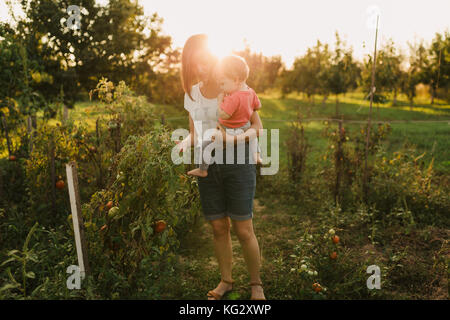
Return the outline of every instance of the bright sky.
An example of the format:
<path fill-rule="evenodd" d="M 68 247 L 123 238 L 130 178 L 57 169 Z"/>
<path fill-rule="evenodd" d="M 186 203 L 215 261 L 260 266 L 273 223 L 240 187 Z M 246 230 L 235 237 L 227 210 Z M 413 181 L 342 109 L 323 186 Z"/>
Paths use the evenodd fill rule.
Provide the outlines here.
<path fill-rule="evenodd" d="M 209 33 L 212 49 L 221 56 L 234 49 L 242 49 L 246 40 L 253 51 L 261 52 L 266 55 L 281 55 L 287 66 L 291 65 L 295 57 L 304 53 L 308 47 L 314 46 L 317 39 L 330 44 L 334 44 L 334 32 L 337 30 L 348 45 L 352 46 L 356 57 L 361 58 L 366 54 L 373 51 L 374 30 L 366 26 L 371 12 L 366 11 L 373 5 L 379 7 L 380 17 L 379 44 L 391 37 L 400 48 L 407 49 L 406 42 L 422 38 L 429 42 L 436 32 L 443 33 L 446 29 L 450 29 L 450 1 L 442 0 L 307 0 L 138 0 L 144 7 L 145 13 L 151 15 L 154 11 L 164 18 L 163 29 L 164 33 L 172 36 L 174 47 L 182 47 L 187 38 L 192 34 L 201 33 Z M 0 20 L 8 16 L 3 0 L 0 4 Z"/>

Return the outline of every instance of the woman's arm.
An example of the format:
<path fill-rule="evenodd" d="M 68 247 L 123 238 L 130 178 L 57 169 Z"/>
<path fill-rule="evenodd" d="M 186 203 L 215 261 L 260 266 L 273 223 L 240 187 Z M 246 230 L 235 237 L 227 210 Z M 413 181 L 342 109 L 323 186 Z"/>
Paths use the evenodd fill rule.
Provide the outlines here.
<path fill-rule="evenodd" d="M 179 144 L 180 151 L 184 151 L 191 147 L 195 145 L 195 134 L 194 123 L 192 119 L 190 113 L 189 115 L 189 129 L 190 133 L 180 142 L 176 142 Z"/>

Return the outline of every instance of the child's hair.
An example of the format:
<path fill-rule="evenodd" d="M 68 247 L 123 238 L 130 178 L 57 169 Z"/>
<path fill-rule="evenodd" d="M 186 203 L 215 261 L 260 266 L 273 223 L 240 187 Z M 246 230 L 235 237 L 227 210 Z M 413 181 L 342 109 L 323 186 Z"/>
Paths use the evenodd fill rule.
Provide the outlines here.
<path fill-rule="evenodd" d="M 224 74 L 227 77 L 231 79 L 236 79 L 239 81 L 246 81 L 249 75 L 249 68 L 244 58 L 236 55 L 230 55 L 221 59 L 218 66 L 218 70 Z"/>

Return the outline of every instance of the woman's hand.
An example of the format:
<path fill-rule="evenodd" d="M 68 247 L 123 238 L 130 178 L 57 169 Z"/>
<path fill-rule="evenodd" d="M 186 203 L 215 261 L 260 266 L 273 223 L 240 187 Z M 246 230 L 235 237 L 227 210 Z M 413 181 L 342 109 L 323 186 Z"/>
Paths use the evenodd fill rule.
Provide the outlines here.
<path fill-rule="evenodd" d="M 178 150 L 183 152 L 189 149 L 190 147 L 195 145 L 195 141 L 196 135 L 194 127 L 194 123 L 192 119 L 190 113 L 189 115 L 189 123 L 190 131 L 189 135 L 185 137 L 185 139 L 181 141 L 179 140 L 175 141 L 175 142 L 178 146 Z"/>
<path fill-rule="evenodd" d="M 177 145 L 178 151 L 180 152 L 184 152 L 189 148 L 188 143 L 188 142 L 186 139 L 181 141 L 180 140 L 176 140 L 175 142 Z"/>
<path fill-rule="evenodd" d="M 226 133 L 225 129 L 220 126 L 217 127 L 221 134 L 224 144 L 228 143 L 232 143 L 237 144 L 238 142 L 242 143 L 243 142 L 250 141 L 258 137 L 260 133 L 259 130 L 263 129 L 262 123 L 258 114 L 255 110 L 250 119 L 251 123 L 252 123 L 251 127 L 244 132 L 236 136 L 233 136 Z"/>

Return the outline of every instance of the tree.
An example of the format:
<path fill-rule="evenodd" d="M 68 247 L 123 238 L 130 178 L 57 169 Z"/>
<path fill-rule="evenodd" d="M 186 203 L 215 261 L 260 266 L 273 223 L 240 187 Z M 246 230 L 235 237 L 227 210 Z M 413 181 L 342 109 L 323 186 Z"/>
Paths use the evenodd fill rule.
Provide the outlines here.
<path fill-rule="evenodd" d="M 380 65 L 377 65 L 377 71 L 376 84 L 377 80 L 380 88 L 384 92 L 389 93 L 393 93 L 393 105 L 396 105 L 397 101 L 397 95 L 400 90 L 401 78 L 401 65 L 404 58 L 401 54 L 397 53 L 394 43 L 391 38 L 389 42 L 382 47 L 378 54 L 377 61 Z"/>
<path fill-rule="evenodd" d="M 428 59 L 427 50 L 422 40 L 421 42 L 417 43 L 408 43 L 409 51 L 409 66 L 406 72 L 403 73 L 401 79 L 402 79 L 401 84 L 402 91 L 408 98 L 411 108 L 414 104 L 414 98 L 416 95 L 416 87 L 418 83 L 423 83 L 426 76 L 427 76 L 426 67 L 428 64 Z"/>
<path fill-rule="evenodd" d="M 129 83 L 131 87 L 142 88 L 137 82 L 141 80 L 136 74 L 137 70 L 153 79 L 159 76 L 158 67 L 162 65 L 163 56 L 172 56 L 171 41 L 170 37 L 160 35 L 162 19 L 155 14 L 149 17 L 144 17 L 142 8 L 137 2 L 129 0 L 112 0 L 104 5 L 97 4 L 95 0 L 69 0 L 42 1 L 21 0 L 20 4 L 26 17 L 18 22 L 16 31 L 26 44 L 29 55 L 38 57 L 46 73 L 50 74 L 54 80 L 54 84 L 43 88 L 44 96 L 53 99 L 59 95 L 62 87 L 64 94 L 64 103 L 71 106 L 81 91 L 87 92 L 94 87 L 102 76 L 116 82 L 123 80 Z M 72 5 L 77 5 L 81 10 L 80 15 L 81 23 L 79 30 L 70 29 L 67 24 L 71 14 L 67 12 L 67 8 Z"/>
<path fill-rule="evenodd" d="M 428 57 L 427 62 L 422 71 L 422 78 L 423 83 L 428 84 L 430 88 L 431 102 L 432 105 L 436 96 L 439 85 L 448 90 L 448 84 L 450 68 L 450 33 L 447 31 L 443 37 L 440 33 L 436 33 L 428 50 Z"/>
<path fill-rule="evenodd" d="M 330 60 L 330 53 L 328 48 L 328 44 L 323 44 L 318 40 L 315 46 L 307 49 L 307 52 L 302 56 L 295 59 L 292 70 L 284 70 L 282 76 L 281 89 L 284 94 L 293 91 L 302 92 L 306 94 L 309 99 L 312 99 L 312 103 L 315 103 L 313 98 L 315 94 L 324 94 L 324 102 L 328 94 L 328 90 L 326 83 L 327 72 L 329 68 Z"/>
<path fill-rule="evenodd" d="M 361 69 L 353 57 L 353 52 L 352 48 L 346 48 L 345 45 L 340 38 L 338 32 L 335 33 L 336 38 L 335 47 L 331 60 L 331 64 L 326 75 L 326 86 L 329 92 L 336 95 L 336 115 L 339 115 L 339 104 L 338 95 L 346 92 L 357 87 L 358 80 L 360 77 Z"/>
<path fill-rule="evenodd" d="M 380 103 L 384 103 L 388 100 L 384 94 L 393 93 L 394 96 L 393 101 L 393 105 L 396 105 L 397 101 L 397 95 L 400 90 L 401 84 L 401 65 L 404 59 L 403 55 L 397 52 L 393 41 L 390 39 L 386 44 L 377 51 L 377 59 L 375 83 L 375 88 L 376 90 L 373 94 L 373 101 L 378 104 Z M 372 71 L 372 66 L 373 62 L 372 57 L 370 54 L 364 62 L 364 67 L 362 71 L 362 85 L 370 98 Z"/>

